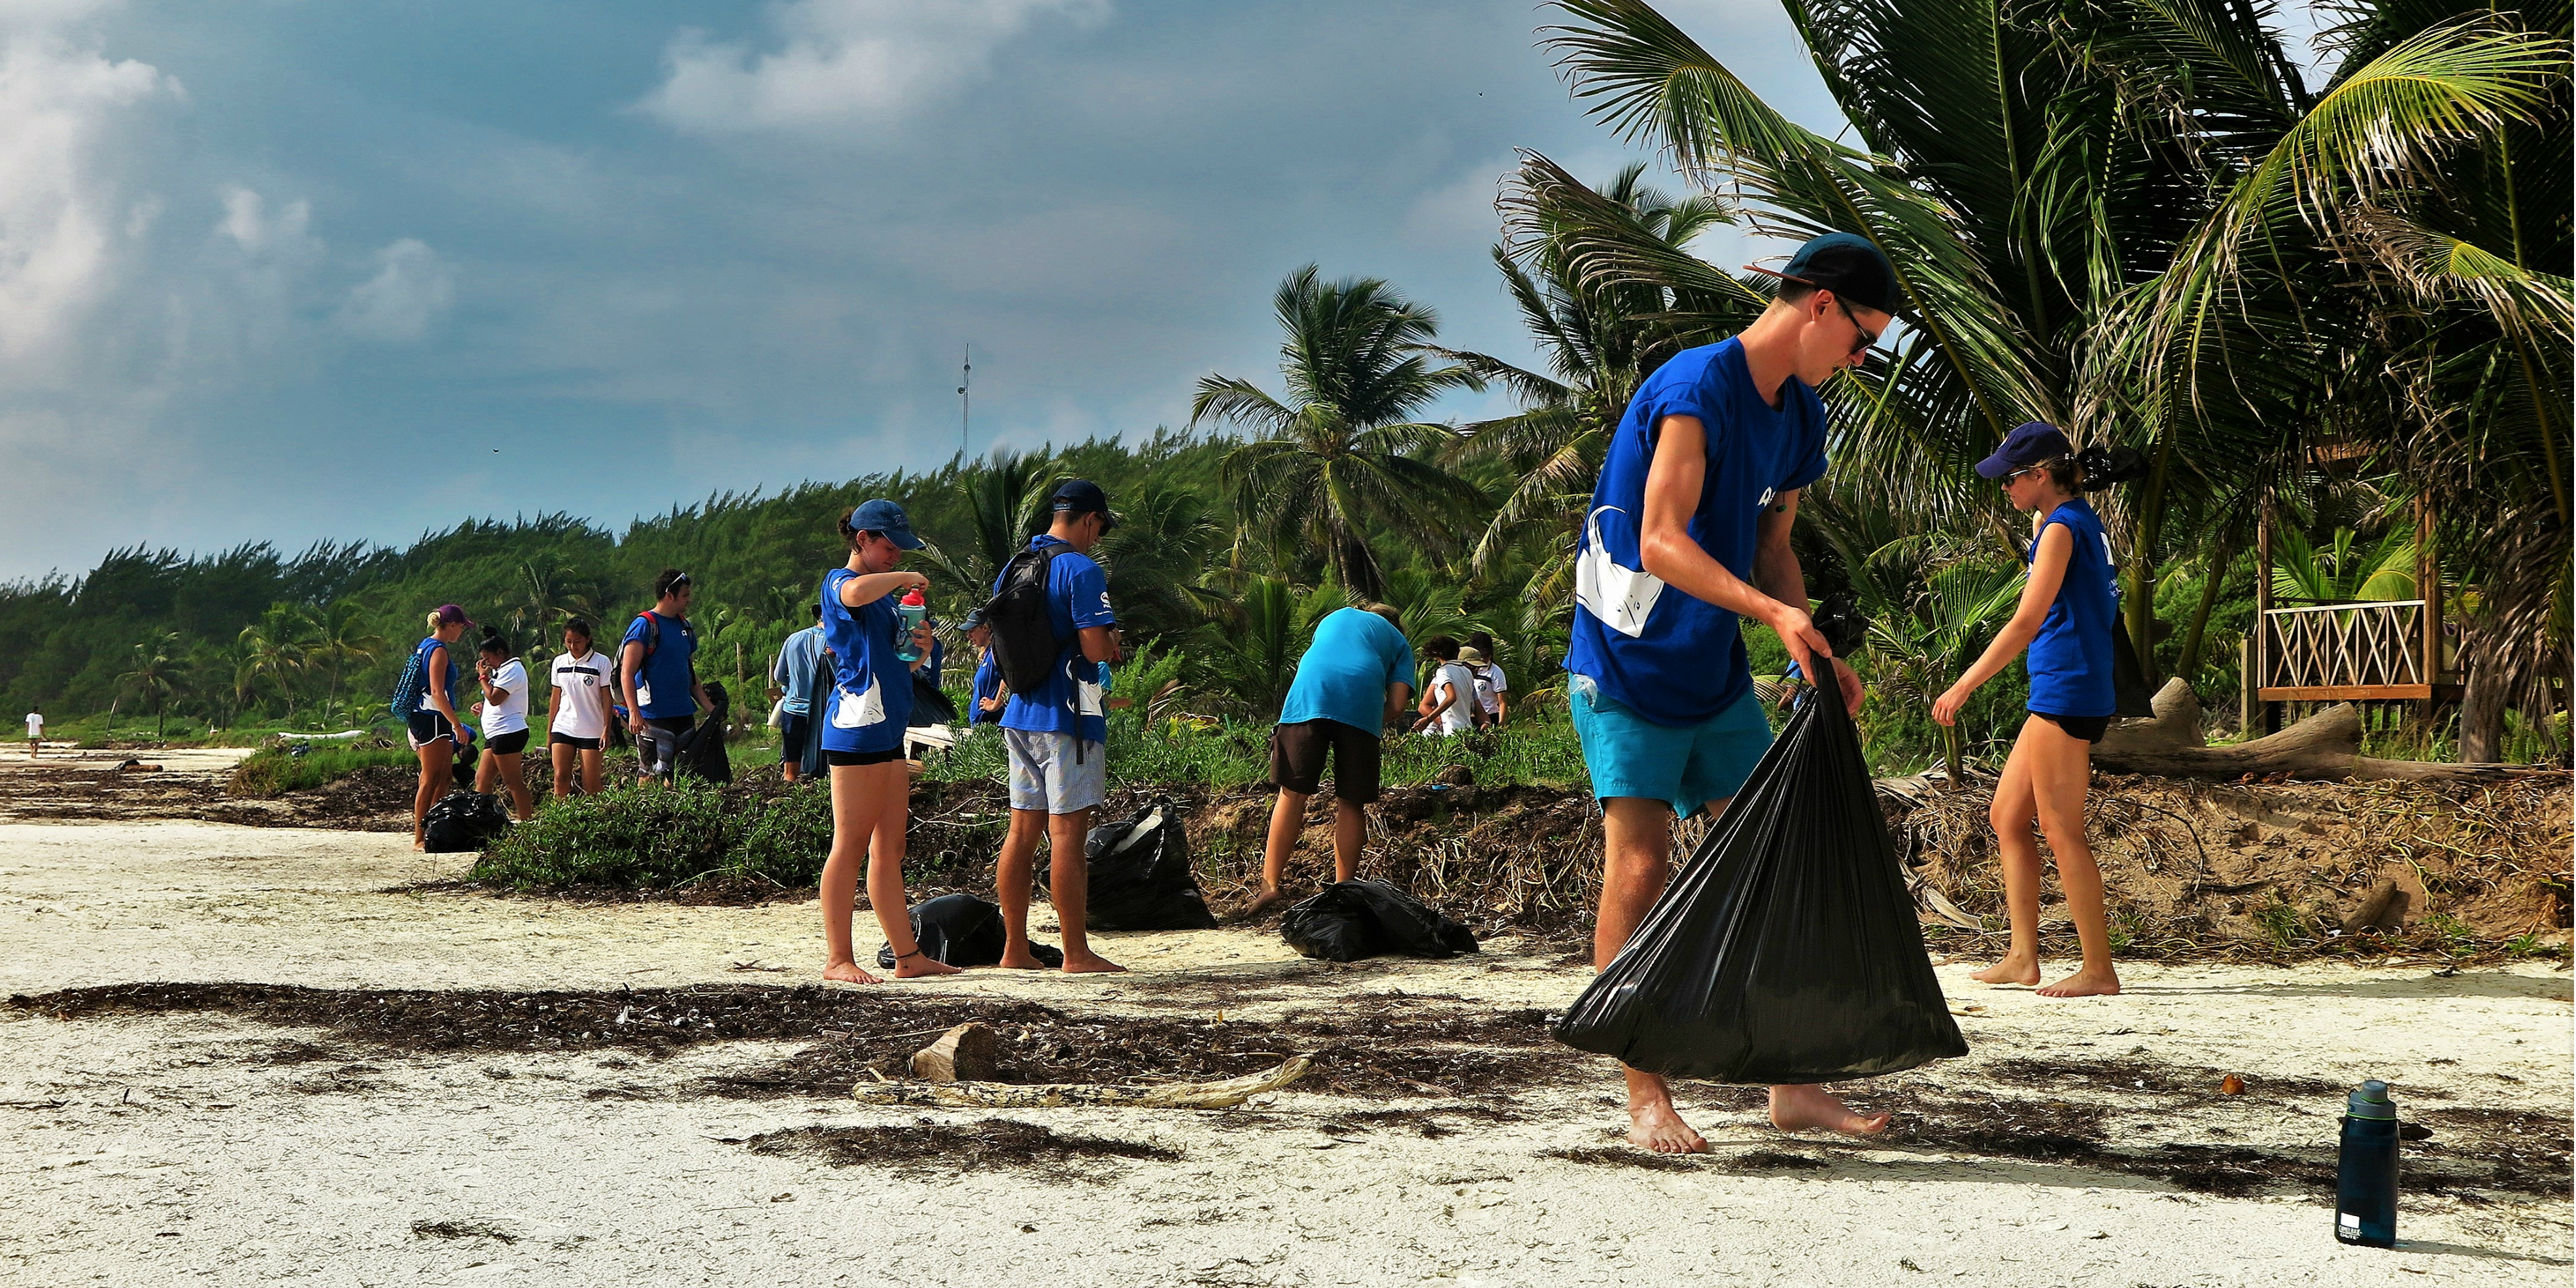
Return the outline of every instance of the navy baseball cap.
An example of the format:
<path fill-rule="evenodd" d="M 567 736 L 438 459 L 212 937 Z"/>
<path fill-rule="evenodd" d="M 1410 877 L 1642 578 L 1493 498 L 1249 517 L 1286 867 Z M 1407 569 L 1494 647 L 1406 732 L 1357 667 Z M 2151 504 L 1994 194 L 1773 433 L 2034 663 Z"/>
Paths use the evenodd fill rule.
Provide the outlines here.
<path fill-rule="evenodd" d="M 878 532 L 903 550 L 918 550 L 926 544 L 911 529 L 907 515 L 899 505 L 889 500 L 876 499 L 865 502 L 854 509 L 847 522 L 853 530 Z"/>
<path fill-rule="evenodd" d="M 985 608 L 980 606 L 969 611 L 960 623 L 960 629 L 968 631 L 987 625 L 987 614 Z"/>
<path fill-rule="evenodd" d="M 1855 234 L 1838 232 L 1814 237 L 1803 244 L 1780 271 L 1747 265 L 1748 270 L 1830 291 L 1844 302 L 1894 315 L 1900 314 L 1901 295 L 1894 270 L 1886 254 L 1873 241 Z"/>
<path fill-rule="evenodd" d="M 1055 490 L 1050 499 L 1051 508 L 1054 512 L 1075 514 L 1098 513 L 1106 520 L 1103 531 L 1115 523 L 1103 491 L 1095 484 L 1086 480 L 1075 479 L 1065 483 Z"/>
<path fill-rule="evenodd" d="M 2043 422 L 2024 422 L 2011 431 L 1997 450 L 1974 468 L 1978 475 L 1989 480 L 1999 479 L 2008 474 L 2047 461 L 2073 455 L 2070 442 L 2057 427 Z"/>

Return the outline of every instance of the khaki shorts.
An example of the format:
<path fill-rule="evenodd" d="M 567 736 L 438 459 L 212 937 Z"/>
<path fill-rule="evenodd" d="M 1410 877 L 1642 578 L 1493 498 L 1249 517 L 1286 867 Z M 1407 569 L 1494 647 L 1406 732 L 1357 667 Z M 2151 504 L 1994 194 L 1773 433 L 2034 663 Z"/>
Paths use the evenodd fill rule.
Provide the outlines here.
<path fill-rule="evenodd" d="M 1105 746 L 1097 742 L 1080 742 L 1070 733 L 1004 729 L 1008 754 L 1010 803 L 1013 810 L 1044 811 L 1052 815 L 1070 815 L 1097 807 L 1105 800 L 1106 774 Z"/>

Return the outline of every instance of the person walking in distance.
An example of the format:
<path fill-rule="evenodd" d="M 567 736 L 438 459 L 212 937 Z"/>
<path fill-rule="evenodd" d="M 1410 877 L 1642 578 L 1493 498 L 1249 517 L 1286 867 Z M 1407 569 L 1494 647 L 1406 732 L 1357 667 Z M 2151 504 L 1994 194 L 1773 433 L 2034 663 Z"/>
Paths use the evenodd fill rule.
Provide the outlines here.
<path fill-rule="evenodd" d="M 812 702 L 817 673 L 825 643 L 822 621 L 823 611 L 819 600 L 814 606 L 815 625 L 790 634 L 778 653 L 772 672 L 773 693 L 782 701 L 781 748 L 780 762 L 783 779 L 790 784 L 798 781 L 807 743 L 812 734 Z"/>
<path fill-rule="evenodd" d="M 621 688 L 630 731 L 637 745 L 639 778 L 668 777 L 676 771 L 679 745 L 699 714 L 713 708 L 692 667 L 697 641 L 686 617 L 695 591 L 689 574 L 666 568 L 655 579 L 656 606 L 636 616 L 625 633 L 621 647 Z"/>
<path fill-rule="evenodd" d="M 1988 984 L 2039 984 L 2037 929 L 2042 867 L 2032 825 L 2046 834 L 2083 954 L 2078 971 L 2036 992 L 2058 998 L 2117 994 L 2120 989 L 2108 939 L 2101 874 L 2086 839 L 2085 814 L 2091 745 L 2103 737 L 2116 710 L 2112 663 L 2119 608 L 2115 572 L 2101 520 L 2079 493 L 2080 473 L 2067 438 L 2053 426 L 2033 421 L 2016 428 L 1995 453 L 1975 468 L 1982 477 L 2000 481 L 2012 506 L 2033 515 L 2035 535 L 2024 555 L 2030 571 L 2015 614 L 1976 663 L 1933 703 L 1933 717 L 1950 726 L 1974 691 L 2028 647 L 2029 712 L 1997 785 L 1989 815 L 2001 853 L 2011 938 L 2003 960 L 1971 977 Z"/>
<path fill-rule="evenodd" d="M 1085 846 L 1091 813 L 1106 797 L 1105 707 L 1098 665 L 1120 660 L 1120 647 L 1103 571 L 1087 554 L 1115 524 L 1104 494 L 1095 484 L 1077 479 L 1061 485 L 1050 498 L 1052 525 L 1009 562 L 998 577 L 988 615 L 1010 675 L 1021 640 L 1053 642 L 1043 685 L 1012 687 L 1000 722 L 1008 753 L 1011 820 L 997 867 L 997 890 L 1005 919 L 1006 943 L 1001 965 L 1025 970 L 1043 967 L 1031 950 L 1027 925 L 1036 850 L 1042 836 L 1050 843 L 1051 892 L 1060 930 L 1067 974 L 1124 970 L 1089 949 L 1085 924 L 1088 873 Z M 1043 574 L 1043 596 L 1011 593 L 1015 572 L 1032 579 Z"/>
<path fill-rule="evenodd" d="M 1610 964 L 1668 883 L 1673 818 L 1696 811 L 1718 814 L 1768 748 L 1772 734 L 1752 684 L 1739 618 L 1769 626 L 1825 699 L 1858 710 L 1862 688 L 1810 620 L 1803 575 L 1790 539 L 1800 491 L 1825 473 L 1826 413 L 1815 389 L 1841 369 L 1860 364 L 1898 305 L 1895 272 L 1874 244 L 1846 233 L 1811 239 L 1790 259 L 1774 302 L 1738 337 L 1677 353 L 1640 384 L 1609 444 L 1577 549 L 1578 601 L 1567 660 L 1570 710 L 1604 817 L 1606 869 L 1594 945 L 1596 969 Z M 1678 1114 L 1662 1076 L 1626 1069 L 1630 1142 L 1658 1152 L 1704 1152 L 1708 1145 Z M 1870 1134 L 1883 1130 L 1888 1116 L 1857 1114 L 1817 1086 L 1774 1086 L 1769 1111 L 1776 1127 Z"/>
<path fill-rule="evenodd" d="M 574 795 L 576 783 L 582 795 L 596 795 L 601 789 L 604 772 L 604 746 L 612 724 L 611 695 L 615 687 L 616 667 L 608 655 L 593 650 L 593 625 L 586 619 L 572 618 L 563 630 L 564 651 L 555 658 L 550 668 L 549 747 L 552 771 L 552 795 L 559 799 Z"/>
<path fill-rule="evenodd" d="M 898 595 L 929 586 L 926 576 L 896 569 L 905 552 L 923 547 L 899 504 L 879 499 L 860 504 L 837 524 L 849 553 L 844 565 L 825 574 L 820 591 L 820 621 L 834 664 L 833 689 L 822 697 L 817 735 L 830 784 L 834 836 L 820 882 L 827 951 L 825 979 L 853 983 L 878 982 L 856 963 L 852 926 L 855 897 L 863 855 L 870 901 L 887 942 L 895 950 L 897 979 L 956 973 L 956 968 L 927 957 L 912 933 L 903 878 L 910 777 L 902 742 L 913 702 L 913 674 L 928 657 L 929 629 L 925 623 L 911 632 L 912 661 L 904 661 Z"/>
<path fill-rule="evenodd" d="M 484 693 L 481 714 L 485 748 L 476 766 L 476 791 L 489 792 L 497 779 L 511 795 L 516 821 L 527 822 L 533 815 L 533 802 L 524 778 L 523 753 L 529 737 L 529 696 L 526 669 L 509 644 L 496 630 L 486 628 L 478 649 L 477 674 Z"/>
<path fill-rule="evenodd" d="M 1271 742 L 1271 779 L 1279 787 L 1267 838 L 1260 890 L 1237 917 L 1255 917 L 1281 899 L 1286 862 L 1303 829 L 1307 807 L 1330 755 L 1336 798 L 1334 845 L 1336 881 L 1354 880 L 1366 833 L 1365 808 L 1379 797 L 1381 740 L 1386 723 L 1403 718 L 1410 699 L 1414 660 L 1395 609 L 1381 605 L 1365 610 L 1346 606 L 1318 622 L 1309 647 L 1299 660 Z"/>
<path fill-rule="evenodd" d="M 40 710 L 31 710 L 26 714 L 25 721 L 29 759 L 35 759 L 40 754 L 44 723 L 44 717 Z"/>
<path fill-rule="evenodd" d="M 1467 650 L 1474 650 L 1478 657 L 1470 665 L 1481 710 L 1479 725 L 1487 727 L 1498 727 L 1507 721 L 1510 682 L 1496 659 L 1495 645 L 1490 633 L 1479 631 L 1470 635 L 1461 653 L 1461 661 L 1467 661 Z"/>
<path fill-rule="evenodd" d="M 419 759 L 420 775 L 415 797 L 415 850 L 425 850 L 425 818 L 431 807 L 453 787 L 453 760 L 459 749 L 458 720 L 453 702 L 460 669 L 451 648 L 472 623 L 458 605 L 446 604 L 428 613 L 426 623 L 429 634 L 414 647 L 391 704 L 392 715 L 406 723 L 408 741 Z"/>

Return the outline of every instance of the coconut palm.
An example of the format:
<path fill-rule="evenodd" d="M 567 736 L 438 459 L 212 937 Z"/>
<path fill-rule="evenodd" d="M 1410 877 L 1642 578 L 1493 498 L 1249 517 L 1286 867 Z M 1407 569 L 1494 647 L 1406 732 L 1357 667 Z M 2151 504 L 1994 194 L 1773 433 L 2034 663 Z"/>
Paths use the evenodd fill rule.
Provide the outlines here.
<path fill-rule="evenodd" d="M 1442 552 L 1454 549 L 1459 522 L 1479 499 L 1476 489 L 1427 458 L 1455 437 L 1451 429 L 1411 419 L 1444 391 L 1481 389 L 1482 381 L 1464 366 L 1436 363 L 1426 347 L 1436 332 L 1436 315 L 1373 277 L 1323 282 L 1311 263 L 1291 274 L 1278 289 L 1273 306 L 1287 338 L 1281 350 L 1286 402 L 1243 379 L 1212 374 L 1200 380 L 1190 422 L 1231 422 L 1258 435 L 1227 454 L 1222 477 L 1248 522 L 1274 549 L 1289 550 L 1301 539 L 1320 552 L 1336 581 L 1358 595 L 1375 598 L 1383 586 L 1383 568 L 1367 537 L 1373 529 L 1416 548 Z"/>
<path fill-rule="evenodd" d="M 337 691 L 349 664 L 371 662 L 385 649 L 385 639 L 369 629 L 360 607 L 352 601 L 340 600 L 329 605 L 315 618 L 309 651 L 309 662 L 323 671 L 326 677 L 325 719 L 331 719 L 337 710 Z"/>
<path fill-rule="evenodd" d="M 1199 689 L 1217 704 L 1260 719 L 1276 718 L 1318 620 L 1350 602 L 1340 586 L 1328 585 L 1309 591 L 1299 590 L 1282 577 L 1258 575 L 1248 578 L 1241 595 L 1215 604 L 1215 621 L 1205 635 L 1205 643 L 1190 652 L 1204 677 Z"/>
<path fill-rule="evenodd" d="M 969 527 L 963 532 L 947 532 L 921 553 L 937 575 L 970 601 L 980 603 L 988 596 L 1004 565 L 1037 533 L 1047 529 L 1047 499 L 1064 478 L 1062 458 L 1050 452 L 1021 453 L 1008 448 L 995 448 L 986 458 L 956 466 L 956 479 L 968 503 Z"/>
<path fill-rule="evenodd" d="M 134 645 L 132 667 L 118 676 L 120 696 L 134 696 L 140 703 L 149 703 L 155 715 L 155 739 L 162 737 L 166 730 L 167 701 L 178 692 L 182 674 L 181 656 L 184 650 L 179 632 L 171 631 L 156 634 L 152 639 Z"/>
<path fill-rule="evenodd" d="M 314 630 L 311 609 L 302 605 L 280 602 L 272 605 L 259 619 L 241 630 L 236 640 L 240 651 L 235 677 L 236 696 L 246 704 L 255 694 L 263 681 L 283 699 L 285 716 L 291 720 L 295 709 L 296 681 L 309 664 Z"/>

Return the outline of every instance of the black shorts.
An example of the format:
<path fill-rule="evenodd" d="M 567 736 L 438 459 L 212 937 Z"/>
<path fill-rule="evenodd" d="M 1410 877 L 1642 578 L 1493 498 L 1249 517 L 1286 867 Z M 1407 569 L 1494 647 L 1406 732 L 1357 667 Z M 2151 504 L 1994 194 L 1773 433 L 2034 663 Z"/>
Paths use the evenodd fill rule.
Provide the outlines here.
<path fill-rule="evenodd" d="M 2099 742 L 2105 735 L 2113 716 L 2071 716 L 2035 711 L 2030 714 L 2058 725 L 2068 735 L 2088 742 Z"/>
<path fill-rule="evenodd" d="M 549 746 L 565 746 L 580 750 L 593 751 L 600 750 L 602 746 L 602 739 L 594 737 L 586 738 L 559 733 L 549 732 Z"/>
<path fill-rule="evenodd" d="M 782 762 L 791 763 L 801 762 L 811 731 L 811 720 L 809 716 L 790 712 L 782 712 L 780 729 Z"/>
<path fill-rule="evenodd" d="M 1318 790 L 1329 750 L 1337 799 L 1359 805 L 1374 803 L 1380 795 L 1381 748 L 1379 738 L 1353 726 L 1326 717 L 1276 727 L 1271 744 L 1271 776 L 1274 784 L 1284 790 L 1310 796 Z"/>
<path fill-rule="evenodd" d="M 886 763 L 904 758 L 902 747 L 876 751 L 839 751 L 826 748 L 822 752 L 822 759 L 827 766 L 862 766 Z"/>
<path fill-rule="evenodd" d="M 456 731 L 444 715 L 434 709 L 424 708 L 412 713 L 407 719 L 409 741 L 415 749 L 443 740 L 453 745 L 457 744 Z"/>

